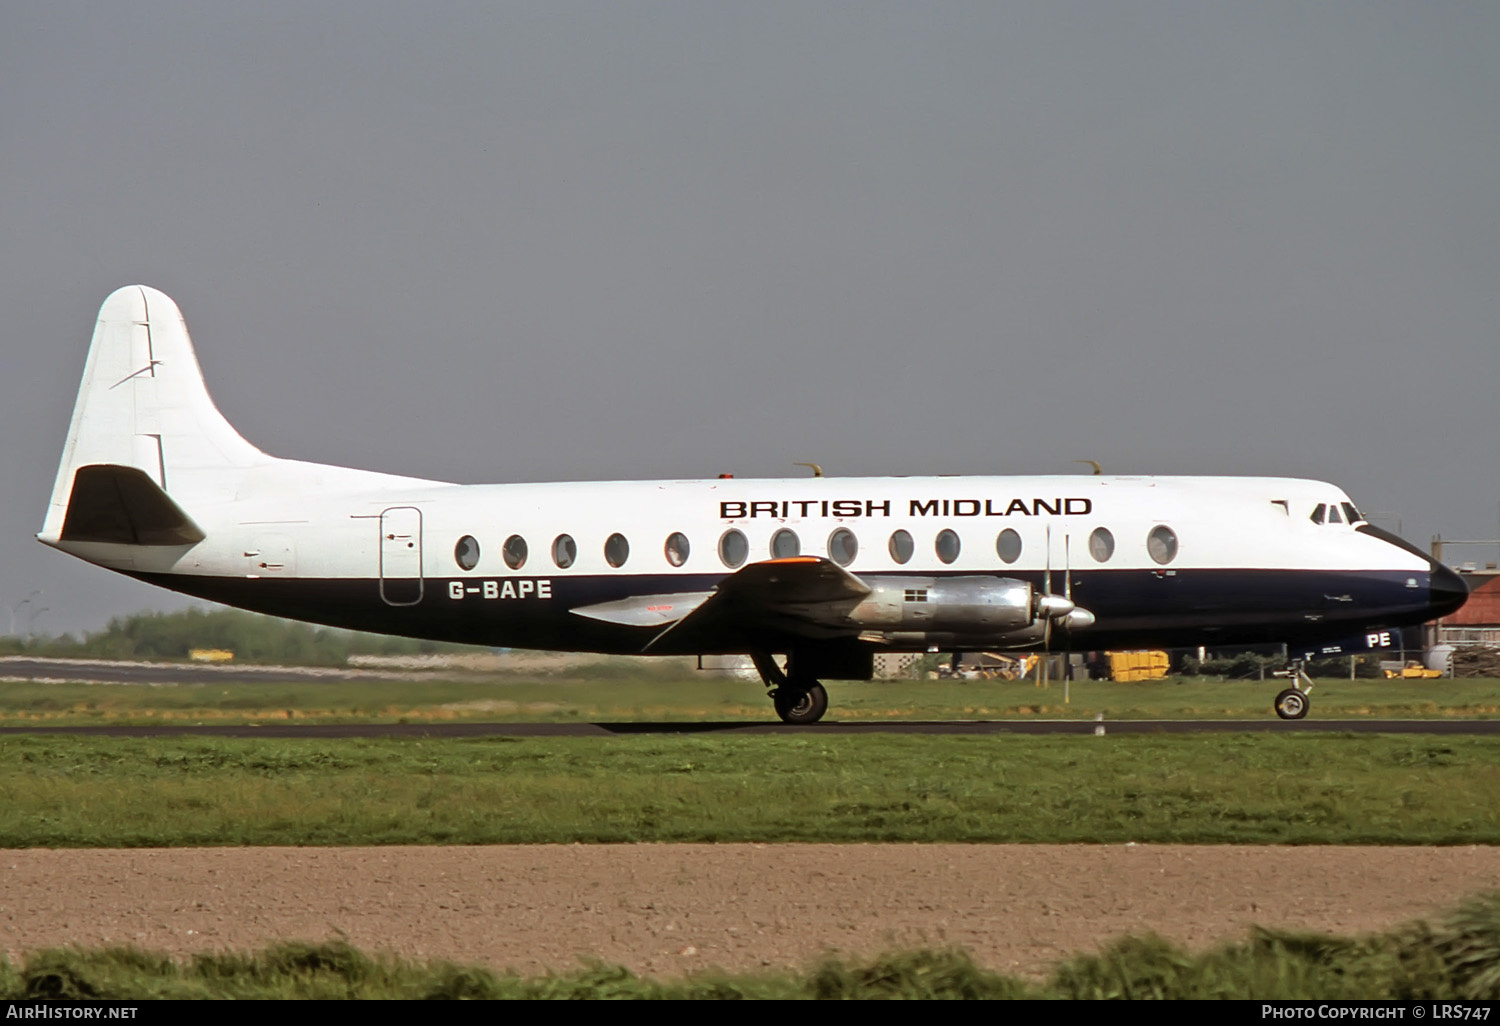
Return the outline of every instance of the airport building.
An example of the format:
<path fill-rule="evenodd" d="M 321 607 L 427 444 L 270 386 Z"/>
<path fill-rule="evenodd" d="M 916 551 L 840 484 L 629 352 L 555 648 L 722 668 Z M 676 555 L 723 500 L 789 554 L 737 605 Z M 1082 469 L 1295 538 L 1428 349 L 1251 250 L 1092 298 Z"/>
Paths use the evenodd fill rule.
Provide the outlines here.
<path fill-rule="evenodd" d="M 1427 650 L 1441 660 L 1453 659 L 1471 674 L 1478 672 L 1487 674 L 1500 668 L 1500 561 L 1456 561 L 1447 563 L 1463 577 L 1470 589 L 1470 596 L 1463 607 L 1427 625 L 1424 642 Z M 1454 546 L 1464 546 L 1469 553 L 1479 546 L 1491 551 L 1500 545 L 1500 541 L 1446 541 L 1436 536 L 1432 543 L 1432 557 L 1440 562 L 1453 553 Z"/>

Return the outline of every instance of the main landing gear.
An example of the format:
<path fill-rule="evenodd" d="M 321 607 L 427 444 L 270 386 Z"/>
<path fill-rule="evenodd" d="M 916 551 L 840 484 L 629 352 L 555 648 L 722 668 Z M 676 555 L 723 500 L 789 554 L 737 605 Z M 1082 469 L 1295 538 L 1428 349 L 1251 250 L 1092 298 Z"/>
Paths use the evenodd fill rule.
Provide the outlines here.
<path fill-rule="evenodd" d="M 1299 660 L 1290 669 L 1277 674 L 1292 677 L 1292 686 L 1280 692 L 1276 697 L 1273 707 L 1278 717 L 1288 720 L 1297 720 L 1306 717 L 1310 708 L 1309 694 L 1314 683 L 1303 669 Z"/>
<path fill-rule="evenodd" d="M 793 667 L 793 659 L 788 659 L 788 672 L 783 672 L 769 653 L 752 653 L 751 657 L 768 690 L 768 694 L 780 719 L 789 724 L 810 724 L 818 722 L 827 711 L 828 697 L 825 689 L 819 681 L 797 673 Z"/>

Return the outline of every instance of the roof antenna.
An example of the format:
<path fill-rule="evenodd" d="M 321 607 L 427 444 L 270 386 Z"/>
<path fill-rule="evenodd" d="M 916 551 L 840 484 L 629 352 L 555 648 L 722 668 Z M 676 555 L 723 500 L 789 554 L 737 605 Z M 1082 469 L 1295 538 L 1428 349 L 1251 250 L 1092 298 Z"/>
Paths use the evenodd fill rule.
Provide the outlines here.
<path fill-rule="evenodd" d="M 794 462 L 794 465 L 807 467 L 811 469 L 815 478 L 821 478 L 825 476 L 822 468 L 819 464 L 811 462 Z"/>
<path fill-rule="evenodd" d="M 1102 475 L 1102 468 L 1099 462 L 1091 459 L 1076 459 L 1071 462 L 1086 464 L 1090 465 L 1092 469 L 1092 474 L 1096 476 Z"/>

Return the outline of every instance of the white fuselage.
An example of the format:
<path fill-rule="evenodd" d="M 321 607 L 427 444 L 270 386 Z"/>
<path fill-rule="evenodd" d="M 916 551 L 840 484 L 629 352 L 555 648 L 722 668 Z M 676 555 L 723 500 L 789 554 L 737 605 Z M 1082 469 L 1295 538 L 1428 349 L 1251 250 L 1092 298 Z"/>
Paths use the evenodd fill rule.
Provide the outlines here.
<path fill-rule="evenodd" d="M 1091 648 L 1291 641 L 1420 622 L 1462 603 L 1463 582 L 1412 548 L 1364 523 L 1343 491 L 1322 482 L 1275 478 L 1082 476 L 845 478 L 457 485 L 273 458 L 248 443 L 221 417 L 205 389 L 181 314 L 169 298 L 142 285 L 113 293 L 101 311 L 41 541 L 95 563 L 190 594 L 310 621 L 412 636 L 498 645 L 620 652 L 840 652 L 852 650 L 1051 646 L 1056 628 L 1067 645 Z"/>

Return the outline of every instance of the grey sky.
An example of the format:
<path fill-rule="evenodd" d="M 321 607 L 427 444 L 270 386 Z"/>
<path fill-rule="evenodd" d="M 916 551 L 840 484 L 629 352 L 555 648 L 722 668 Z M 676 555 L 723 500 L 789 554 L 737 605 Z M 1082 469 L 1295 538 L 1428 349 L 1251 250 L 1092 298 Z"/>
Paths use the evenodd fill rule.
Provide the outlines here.
<path fill-rule="evenodd" d="M 1500 535 L 1496 397 L 1500 345 L 1500 5 L 1468 3 L 373 3 L 16 3 L 0 7 L 0 300 L 5 316 L 0 402 L 0 610 L 42 588 L 40 630 L 97 629 L 109 615 L 181 602 L 36 544 L 97 307 L 113 288 L 138 281 L 163 289 L 182 305 L 216 402 L 248 439 L 274 454 L 461 481 L 785 475 L 816 459 L 833 474 L 1066 473 L 1087 456 L 1111 472 L 1277 474 L 1333 480 L 1414 539 Z"/>

